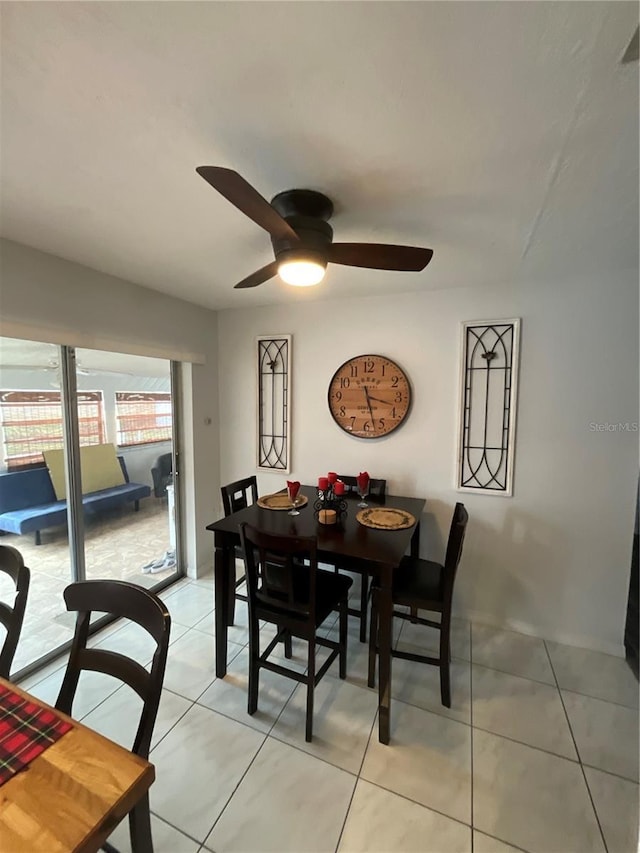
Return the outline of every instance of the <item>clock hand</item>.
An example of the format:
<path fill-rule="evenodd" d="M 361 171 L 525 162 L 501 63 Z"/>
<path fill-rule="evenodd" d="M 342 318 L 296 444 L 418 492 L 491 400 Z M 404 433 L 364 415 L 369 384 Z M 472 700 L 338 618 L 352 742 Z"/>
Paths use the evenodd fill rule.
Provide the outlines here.
<path fill-rule="evenodd" d="M 390 401 L 379 398 L 376 397 L 372 395 L 368 395 L 369 399 L 372 400 L 392 406 L 394 404 Z"/>
<path fill-rule="evenodd" d="M 366 398 L 371 418 L 372 427 L 375 429 L 375 422 L 370 400 L 371 399 L 366 385 L 365 384 L 364 389 Z"/>

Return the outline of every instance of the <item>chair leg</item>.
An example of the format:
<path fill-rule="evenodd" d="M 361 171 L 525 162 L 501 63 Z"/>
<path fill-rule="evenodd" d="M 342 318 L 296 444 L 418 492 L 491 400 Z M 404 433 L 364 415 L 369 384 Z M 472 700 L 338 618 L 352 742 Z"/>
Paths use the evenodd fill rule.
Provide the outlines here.
<path fill-rule="evenodd" d="M 306 729 L 305 738 L 306 742 L 312 742 L 313 724 L 313 714 L 314 696 L 315 678 L 316 648 L 315 637 L 309 640 L 308 647 L 307 691 L 306 714 Z"/>
<path fill-rule="evenodd" d="M 131 846 L 133 853 L 153 853 L 153 846 L 151 830 L 149 803 L 148 792 L 129 813 L 129 825 Z"/>
<path fill-rule="evenodd" d="M 410 607 L 411 622 L 414 624 L 417 624 L 418 612 L 418 608 L 416 607 Z"/>
<path fill-rule="evenodd" d="M 248 711 L 249 715 L 253 715 L 257 711 L 258 701 L 259 679 L 259 625 L 256 619 L 254 624 L 250 624 L 249 631 L 249 664 L 248 687 Z"/>
<path fill-rule="evenodd" d="M 284 654 L 286 659 L 292 659 L 292 637 L 291 632 L 287 631 L 284 636 L 283 642 L 284 646 Z"/>
<path fill-rule="evenodd" d="M 235 614 L 235 602 L 236 588 L 235 584 L 236 576 L 236 567 L 235 558 L 234 556 L 229 572 L 229 588 L 228 611 L 229 611 L 228 622 L 230 626 L 234 624 Z"/>
<path fill-rule="evenodd" d="M 450 674 L 450 614 L 444 611 L 441 616 L 439 661 L 441 690 L 441 700 L 443 705 L 449 708 L 451 707 Z"/>
<path fill-rule="evenodd" d="M 348 629 L 348 599 L 346 596 L 340 604 L 339 611 L 339 642 L 340 646 L 339 661 L 339 677 L 345 680 L 347 669 L 347 645 L 348 639 L 347 635 Z"/>
<path fill-rule="evenodd" d="M 368 673 L 368 687 L 375 688 L 375 671 L 377 651 L 377 641 L 378 643 L 377 632 L 378 628 L 377 623 L 378 619 L 377 610 L 377 597 L 376 590 L 373 588 L 371 599 L 371 609 L 369 633 L 369 650 Z"/>
<path fill-rule="evenodd" d="M 361 604 L 360 627 L 360 643 L 366 643 L 366 628 L 368 601 L 368 576 L 364 572 L 361 577 Z"/>

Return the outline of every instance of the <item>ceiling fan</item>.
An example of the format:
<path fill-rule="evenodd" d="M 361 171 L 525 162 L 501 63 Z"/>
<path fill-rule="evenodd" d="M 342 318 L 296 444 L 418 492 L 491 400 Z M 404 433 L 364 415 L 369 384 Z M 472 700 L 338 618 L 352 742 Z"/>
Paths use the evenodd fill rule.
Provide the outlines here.
<path fill-rule="evenodd" d="M 270 234 L 275 260 L 240 281 L 234 288 L 249 288 L 258 286 L 278 274 L 287 283 L 298 286 L 317 285 L 323 278 L 328 263 L 375 269 L 402 271 L 422 271 L 431 260 L 433 253 L 432 249 L 379 243 L 333 243 L 333 230 L 328 222 L 333 213 L 333 205 L 330 199 L 320 192 L 304 189 L 294 189 L 279 193 L 269 203 L 243 178 L 235 171 L 224 167 L 200 166 L 195 171 L 237 208 Z"/>

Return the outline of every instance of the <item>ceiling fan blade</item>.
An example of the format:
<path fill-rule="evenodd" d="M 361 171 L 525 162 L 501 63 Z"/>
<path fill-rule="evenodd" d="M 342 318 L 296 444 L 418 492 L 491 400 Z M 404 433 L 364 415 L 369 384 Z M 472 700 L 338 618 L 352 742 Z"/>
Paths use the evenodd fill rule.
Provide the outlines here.
<path fill-rule="evenodd" d="M 235 171 L 224 167 L 208 166 L 201 166 L 196 168 L 196 172 L 208 182 L 216 190 L 248 217 L 274 237 L 298 242 L 298 237 L 296 233 L 286 221 L 250 184 Z"/>
<path fill-rule="evenodd" d="M 328 258 L 329 262 L 345 265 L 376 269 L 404 271 L 422 271 L 431 260 L 433 253 L 431 249 L 388 244 L 366 243 L 334 243 L 329 247 Z"/>
<path fill-rule="evenodd" d="M 277 261 L 274 261 L 253 273 L 234 286 L 235 289 L 240 289 L 256 287 L 271 278 L 277 274 L 279 265 Z"/>

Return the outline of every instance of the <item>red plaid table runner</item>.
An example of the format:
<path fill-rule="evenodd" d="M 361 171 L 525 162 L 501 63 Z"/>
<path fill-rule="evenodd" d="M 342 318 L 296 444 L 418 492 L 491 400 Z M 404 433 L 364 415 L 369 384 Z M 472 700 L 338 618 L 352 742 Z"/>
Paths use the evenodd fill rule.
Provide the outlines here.
<path fill-rule="evenodd" d="M 72 728 L 72 724 L 62 719 L 52 711 L 32 701 L 26 699 L 0 684 L 0 786 L 6 782 L 64 734 Z"/>

